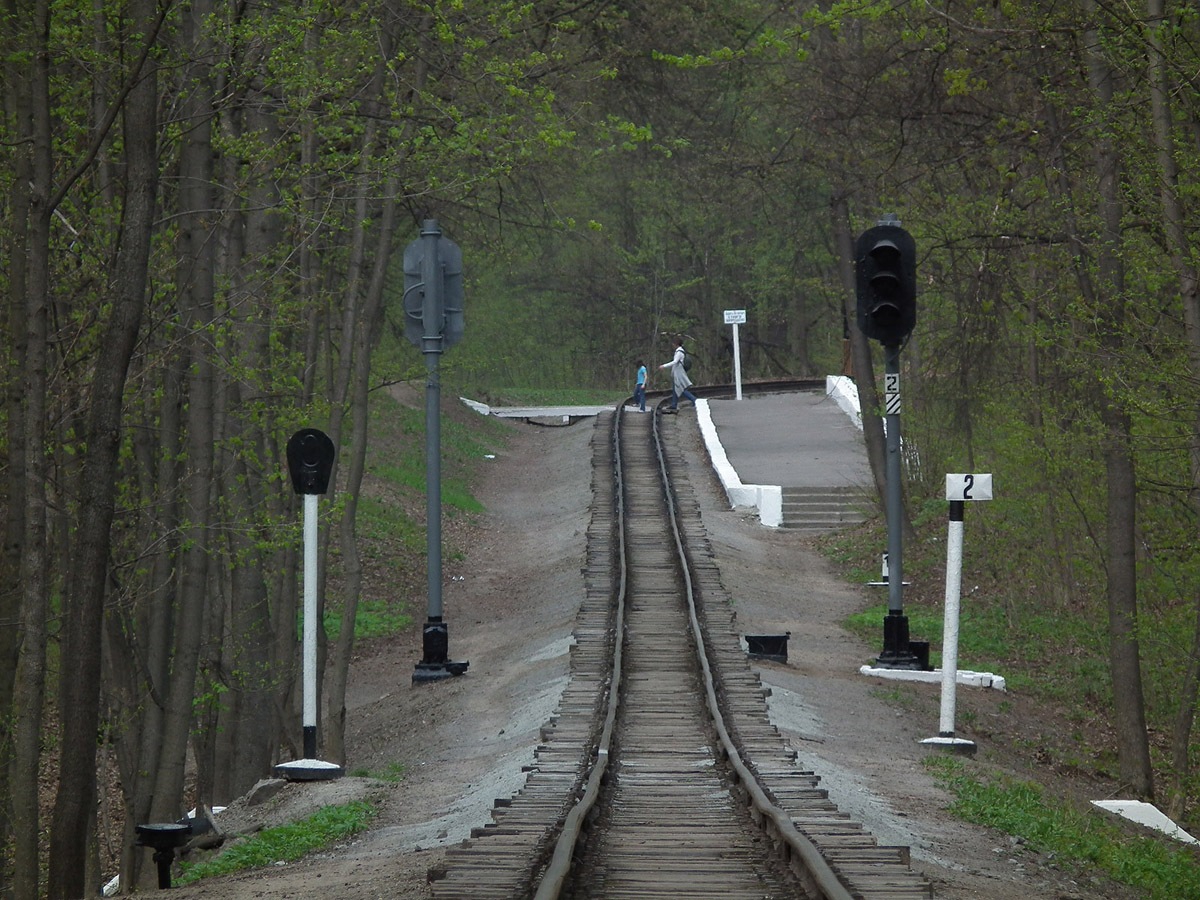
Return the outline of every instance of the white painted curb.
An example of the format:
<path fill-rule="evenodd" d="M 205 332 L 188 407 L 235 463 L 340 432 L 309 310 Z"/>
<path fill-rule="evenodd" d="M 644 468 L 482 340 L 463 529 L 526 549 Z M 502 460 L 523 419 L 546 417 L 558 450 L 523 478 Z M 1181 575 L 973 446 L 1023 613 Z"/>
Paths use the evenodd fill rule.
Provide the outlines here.
<path fill-rule="evenodd" d="M 931 683 L 940 683 L 942 679 L 942 669 L 936 669 L 929 671 L 898 669 L 883 667 L 874 667 L 865 665 L 860 667 L 860 674 L 869 676 L 901 681 L 915 681 Z M 1006 685 L 1004 677 L 992 673 L 957 670 L 955 683 L 964 685 L 1006 691 Z"/>
<path fill-rule="evenodd" d="M 861 430 L 863 426 L 858 392 L 856 384 L 847 376 L 835 376 L 831 375 L 826 377 L 826 392 L 849 417 L 854 424 Z"/>
<path fill-rule="evenodd" d="M 744 485 L 730 462 L 717 434 L 711 415 L 709 400 L 700 397 L 695 404 L 698 424 L 712 465 L 725 491 L 732 508 L 751 507 L 758 509 L 760 521 L 764 526 L 779 527 L 782 523 L 782 487 L 775 485 Z"/>

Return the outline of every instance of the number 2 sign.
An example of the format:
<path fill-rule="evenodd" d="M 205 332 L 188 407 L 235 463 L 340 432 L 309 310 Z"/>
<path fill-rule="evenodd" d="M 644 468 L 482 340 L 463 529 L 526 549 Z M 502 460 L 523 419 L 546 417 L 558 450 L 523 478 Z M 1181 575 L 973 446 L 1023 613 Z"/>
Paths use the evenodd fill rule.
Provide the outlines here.
<path fill-rule="evenodd" d="M 992 499 L 992 474 L 946 474 L 946 500 L 951 501 L 980 501 Z"/>

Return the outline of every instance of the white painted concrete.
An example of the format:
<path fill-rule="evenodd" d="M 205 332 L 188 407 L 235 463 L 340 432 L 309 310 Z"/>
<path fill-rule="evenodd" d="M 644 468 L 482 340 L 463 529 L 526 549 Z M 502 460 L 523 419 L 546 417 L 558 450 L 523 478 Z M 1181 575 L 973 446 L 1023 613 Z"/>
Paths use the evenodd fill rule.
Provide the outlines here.
<path fill-rule="evenodd" d="M 863 429 L 860 404 L 857 386 L 848 376 L 835 376 L 831 375 L 826 377 L 826 394 L 832 398 L 858 428 Z"/>
<path fill-rule="evenodd" d="M 779 527 L 782 523 L 782 488 L 777 485 L 744 485 L 730 462 L 714 425 L 708 400 L 701 397 L 695 404 L 698 424 L 712 465 L 732 508 L 749 507 L 758 509 L 760 521 L 766 527 Z"/>
<path fill-rule="evenodd" d="M 943 678 L 942 670 L 923 671 L 875 667 L 864 665 L 859 670 L 862 675 L 900 681 L 914 681 L 930 683 L 941 683 Z M 992 673 L 957 670 L 955 682 L 962 685 L 995 689 L 1003 691 L 1007 689 L 1004 677 Z"/>
<path fill-rule="evenodd" d="M 1162 832 L 1182 842 L 1190 844 L 1200 844 L 1200 841 L 1187 832 L 1153 805 L 1145 802 L 1132 800 L 1103 800 L 1092 801 L 1093 805 L 1142 825 Z"/>

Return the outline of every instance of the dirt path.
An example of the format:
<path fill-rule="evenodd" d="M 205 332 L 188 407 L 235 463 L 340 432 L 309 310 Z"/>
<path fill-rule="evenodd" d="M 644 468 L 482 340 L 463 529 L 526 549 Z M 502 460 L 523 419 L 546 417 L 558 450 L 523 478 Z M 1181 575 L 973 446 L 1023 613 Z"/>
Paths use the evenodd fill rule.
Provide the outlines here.
<path fill-rule="evenodd" d="M 319 806 L 369 796 L 381 810 L 372 830 L 341 847 L 292 863 L 175 890 L 175 898 L 219 897 L 223 900 L 325 896 L 347 900 L 430 898 L 426 875 L 443 864 L 444 849 L 487 821 L 494 801 L 518 791 L 541 725 L 550 717 L 564 683 L 574 614 L 582 589 L 583 546 L 590 499 L 591 419 L 565 428 L 516 425 L 510 447 L 493 461 L 480 497 L 487 511 L 467 537 L 465 560 L 446 564 L 445 610 L 452 658 L 471 663 L 465 677 L 413 687 L 410 677 L 421 650 L 419 632 L 365 648 L 353 667 L 347 771 L 381 773 L 399 763 L 406 774 L 397 785 L 351 775 L 330 783 L 288 785 L 276 798 L 253 809 L 236 803 L 220 819 L 232 831 L 301 818 Z M 694 432 L 688 431 L 692 464 L 709 534 L 746 633 L 791 632 L 788 665 L 764 664 L 761 676 L 772 689 L 772 714 L 798 750 L 801 766 L 820 772 L 833 800 L 886 843 L 912 846 L 914 866 L 926 873 L 941 898 L 1116 898 L 1134 896 L 1090 880 L 1083 884 L 1009 839 L 948 817 L 948 797 L 925 773 L 920 739 L 937 733 L 936 688 L 882 685 L 856 671 L 875 652 L 838 627 L 844 616 L 872 601 L 866 589 L 839 583 L 821 557 L 797 534 L 763 528 L 753 517 L 727 509 Z M 1019 699 L 973 698 L 970 702 L 997 733 L 1019 727 L 1009 717 L 1035 716 Z M 981 760 L 1006 751 L 983 744 Z M 695 426 L 689 410 L 675 422 Z"/>

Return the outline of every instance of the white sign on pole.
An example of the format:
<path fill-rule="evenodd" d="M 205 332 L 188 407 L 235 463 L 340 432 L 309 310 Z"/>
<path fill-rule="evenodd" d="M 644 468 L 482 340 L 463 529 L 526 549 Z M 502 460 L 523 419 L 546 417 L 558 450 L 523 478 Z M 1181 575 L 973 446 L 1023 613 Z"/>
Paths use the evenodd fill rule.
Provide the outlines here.
<path fill-rule="evenodd" d="M 739 325 L 746 323 L 746 310 L 724 310 L 724 323 L 732 326 L 732 334 L 735 381 L 735 398 L 740 401 L 742 397 L 740 355 L 739 336 Z"/>
<path fill-rule="evenodd" d="M 946 500 L 951 501 L 980 501 L 993 499 L 991 474 L 946 474 Z"/>

